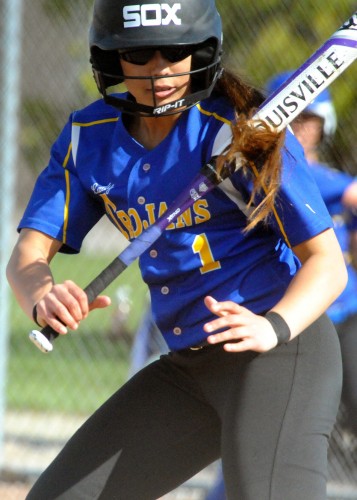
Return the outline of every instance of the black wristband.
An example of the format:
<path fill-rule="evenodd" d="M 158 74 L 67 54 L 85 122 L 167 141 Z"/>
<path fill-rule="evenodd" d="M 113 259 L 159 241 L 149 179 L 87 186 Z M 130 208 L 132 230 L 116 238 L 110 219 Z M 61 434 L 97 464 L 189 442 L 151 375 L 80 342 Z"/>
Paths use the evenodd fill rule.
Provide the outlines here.
<path fill-rule="evenodd" d="M 273 311 L 270 311 L 263 316 L 271 323 L 271 324 L 277 337 L 278 343 L 277 345 L 280 345 L 286 343 L 290 340 L 291 334 L 289 326 L 281 315 Z"/>
<path fill-rule="evenodd" d="M 42 327 L 39 323 L 37 319 L 37 304 L 35 304 L 32 311 L 32 316 L 33 320 L 38 326 L 42 328 Z"/>

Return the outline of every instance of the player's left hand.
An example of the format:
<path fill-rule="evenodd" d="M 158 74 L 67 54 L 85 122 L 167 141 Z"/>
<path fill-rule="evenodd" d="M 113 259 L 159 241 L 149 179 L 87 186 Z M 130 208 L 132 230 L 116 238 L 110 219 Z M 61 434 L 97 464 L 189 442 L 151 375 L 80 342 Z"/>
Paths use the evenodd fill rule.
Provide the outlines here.
<path fill-rule="evenodd" d="M 273 348 L 277 345 L 277 337 L 272 326 L 269 321 L 262 316 L 253 313 L 246 308 L 231 301 L 218 302 L 213 297 L 207 296 L 204 300 L 206 307 L 219 318 L 206 323 L 203 329 L 210 334 L 206 339 L 209 344 L 225 343 L 223 347 L 226 351 L 233 352 L 241 352 L 249 350 L 260 352 L 266 352 Z M 219 329 L 220 333 L 213 333 Z"/>

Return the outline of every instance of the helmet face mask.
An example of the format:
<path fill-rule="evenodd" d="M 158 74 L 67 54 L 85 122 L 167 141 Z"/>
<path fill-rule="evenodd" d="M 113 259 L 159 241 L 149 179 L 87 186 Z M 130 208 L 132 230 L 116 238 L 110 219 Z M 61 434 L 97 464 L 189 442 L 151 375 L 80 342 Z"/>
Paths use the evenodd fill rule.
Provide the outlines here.
<path fill-rule="evenodd" d="M 106 102 L 125 112 L 149 116 L 158 116 L 176 113 L 195 104 L 210 95 L 217 80 L 221 73 L 222 31 L 221 20 L 213 0 L 183 0 L 179 2 L 169 1 L 163 4 L 144 1 L 139 5 L 131 5 L 130 0 L 96 0 L 90 34 L 90 47 L 92 68 L 97 85 Z M 164 54 L 171 50 L 171 54 L 180 49 L 184 54 L 188 51 L 192 54 L 191 77 L 191 93 L 183 99 L 158 107 L 153 98 L 153 106 L 148 106 L 107 93 L 107 88 L 122 82 L 127 78 L 122 71 L 119 54 L 139 49 L 163 49 Z M 153 87 L 153 77 L 148 75 L 147 77 Z"/>

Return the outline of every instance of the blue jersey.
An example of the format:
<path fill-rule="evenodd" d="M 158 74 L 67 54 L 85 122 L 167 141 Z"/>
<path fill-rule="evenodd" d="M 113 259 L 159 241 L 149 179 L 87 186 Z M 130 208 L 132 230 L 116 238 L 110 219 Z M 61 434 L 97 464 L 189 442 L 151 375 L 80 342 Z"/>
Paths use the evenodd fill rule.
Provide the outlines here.
<path fill-rule="evenodd" d="M 177 218 L 139 261 L 143 279 L 149 286 L 154 319 L 171 349 L 176 350 L 200 343 L 207 335 L 203 330 L 203 324 L 212 318 L 202 300 L 208 293 L 218 300 L 231 300 L 243 305 L 255 313 L 265 313 L 280 299 L 300 266 L 290 247 L 297 245 L 331 227 L 332 222 L 303 154 L 302 148 L 289 132 L 284 149 L 281 185 L 274 211 L 266 224 L 260 224 L 248 233 L 244 232 L 249 211 L 247 204 L 252 188 L 252 177 L 239 170 Z M 131 137 L 123 123 L 121 113 L 100 100 L 73 114 L 52 149 L 49 165 L 39 177 L 19 228 L 34 228 L 63 242 L 62 251 L 78 252 L 87 233 L 104 214 L 128 240 L 132 240 L 157 219 L 210 158 L 234 117 L 232 105 L 223 97 L 212 96 L 182 114 L 167 137 L 155 149 L 148 150 Z"/>
<path fill-rule="evenodd" d="M 348 224 L 351 222 L 351 228 L 355 228 L 357 218 L 347 211 L 345 206 L 342 203 L 342 198 L 345 191 L 352 182 L 354 182 L 354 178 L 347 174 L 331 168 L 326 165 L 313 162 L 310 166 L 314 177 L 319 187 L 320 191 L 334 223 L 334 229 L 345 258 L 346 265 L 348 272 L 348 282 L 346 287 L 339 297 L 330 307 L 327 312 L 332 321 L 336 323 L 344 321 L 348 316 L 357 312 L 357 274 L 351 263 L 349 251 L 349 239 L 350 237 Z"/>

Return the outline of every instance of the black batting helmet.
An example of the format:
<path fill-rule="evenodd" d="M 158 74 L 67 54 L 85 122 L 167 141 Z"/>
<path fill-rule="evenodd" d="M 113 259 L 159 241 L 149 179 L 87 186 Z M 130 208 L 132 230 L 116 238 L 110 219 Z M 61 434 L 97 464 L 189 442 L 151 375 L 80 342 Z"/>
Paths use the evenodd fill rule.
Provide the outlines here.
<path fill-rule="evenodd" d="M 107 88 L 122 82 L 124 78 L 119 57 L 119 50 L 149 47 L 182 46 L 192 46 L 191 82 L 192 93 L 186 97 L 183 107 L 189 107 L 209 96 L 221 72 L 220 64 L 222 49 L 222 28 L 221 19 L 213 0 L 168 0 L 164 3 L 155 3 L 151 0 L 143 0 L 135 5 L 131 0 L 95 0 L 93 16 L 89 37 L 92 68 L 98 88 L 106 101 L 123 111 L 137 113 L 150 116 L 158 116 L 161 111 L 157 108 L 122 99 L 106 93 Z M 171 108 L 175 108 L 174 102 Z"/>

